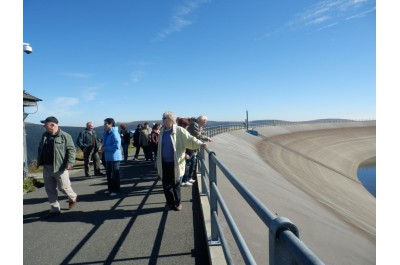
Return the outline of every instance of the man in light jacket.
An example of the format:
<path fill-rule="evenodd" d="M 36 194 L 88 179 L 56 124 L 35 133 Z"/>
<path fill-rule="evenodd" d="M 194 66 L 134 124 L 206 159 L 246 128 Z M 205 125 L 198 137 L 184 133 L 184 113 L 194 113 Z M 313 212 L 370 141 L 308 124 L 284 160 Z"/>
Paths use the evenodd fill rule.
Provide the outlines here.
<path fill-rule="evenodd" d="M 176 119 L 174 113 L 170 112 L 165 112 L 162 119 L 164 125 L 161 130 L 159 136 L 158 148 L 157 165 L 158 174 L 162 179 L 163 188 L 166 199 L 167 206 L 167 210 L 172 209 L 179 211 L 182 209 L 181 200 L 180 183 L 185 171 L 185 152 L 187 148 L 191 149 L 195 149 L 206 146 L 206 144 L 194 137 L 185 129 L 176 125 Z"/>

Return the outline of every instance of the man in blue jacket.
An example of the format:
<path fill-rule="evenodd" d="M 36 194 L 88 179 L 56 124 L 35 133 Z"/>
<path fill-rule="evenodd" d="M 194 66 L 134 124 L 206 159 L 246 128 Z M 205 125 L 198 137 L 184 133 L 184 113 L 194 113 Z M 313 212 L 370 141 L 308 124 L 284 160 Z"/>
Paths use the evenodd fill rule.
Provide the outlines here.
<path fill-rule="evenodd" d="M 115 122 L 113 118 L 108 118 L 104 120 L 103 146 L 103 152 L 105 152 L 106 170 L 108 189 L 105 193 L 110 193 L 110 196 L 116 196 L 120 191 L 120 171 L 119 173 L 120 161 L 122 160 L 121 145 L 121 139 L 117 127 L 115 127 Z"/>

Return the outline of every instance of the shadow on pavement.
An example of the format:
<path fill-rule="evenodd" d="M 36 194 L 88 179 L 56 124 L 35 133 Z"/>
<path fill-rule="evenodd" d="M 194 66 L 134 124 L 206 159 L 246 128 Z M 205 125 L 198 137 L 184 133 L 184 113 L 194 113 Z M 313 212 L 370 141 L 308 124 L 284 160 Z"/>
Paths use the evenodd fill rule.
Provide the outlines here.
<path fill-rule="evenodd" d="M 102 233 L 101 227 L 108 221 L 126 220 L 120 230 L 117 240 L 111 245 L 107 245 L 105 249 L 99 249 L 103 254 L 107 253 L 107 258 L 94 262 L 100 264 L 110 264 L 117 262 L 131 264 L 137 261 L 148 261 L 148 264 L 157 264 L 161 259 L 176 260 L 177 264 L 184 264 L 188 260 L 194 264 L 205 265 L 209 264 L 207 245 L 205 235 L 198 191 L 194 184 L 192 191 L 184 190 L 192 198 L 186 198 L 181 201 L 189 206 L 192 200 L 191 209 L 187 208 L 184 212 L 176 213 L 171 220 L 169 214 L 164 205 L 164 196 L 161 182 L 153 163 L 139 160 L 133 161 L 129 160 L 121 163 L 120 171 L 121 175 L 121 191 L 119 195 L 110 199 L 104 192 L 107 186 L 106 177 L 101 176 L 92 178 L 76 176 L 71 176 L 71 182 L 79 182 L 78 205 L 71 210 L 63 208 L 61 215 L 45 220 L 40 218 L 48 212 L 48 209 L 23 215 L 24 228 L 34 231 L 34 227 L 46 225 L 46 223 L 59 224 L 55 227 L 60 227 L 67 223 L 84 223 L 92 225 L 81 235 L 79 239 L 65 255 L 62 260 L 58 260 L 57 264 L 74 264 L 74 260 L 82 255 L 83 247 L 93 239 L 96 233 Z M 156 231 L 155 239 L 150 246 L 142 246 L 146 249 L 151 250 L 150 256 L 139 256 L 129 257 L 117 256 L 126 241 L 133 226 L 140 216 L 149 216 L 149 227 L 152 231 Z M 179 239 L 180 227 L 177 227 L 176 234 L 169 234 L 166 239 L 165 231 L 167 223 L 179 221 L 178 226 L 193 224 L 192 231 L 187 231 L 194 240 L 194 248 L 177 250 L 172 247 L 166 253 L 165 244 L 171 246 L 168 242 Z M 24 199 L 24 207 L 35 207 L 30 209 L 42 209 L 41 204 L 48 206 L 47 197 L 37 198 L 29 197 Z M 38 244 L 34 235 L 30 235 L 24 239 L 27 248 L 32 244 Z M 32 265 L 36 264 L 34 260 L 39 258 L 32 257 L 24 252 L 24 260 L 26 254 Z M 85 207 L 90 210 L 78 210 L 81 202 Z M 92 260 L 78 264 L 95 264 Z M 67 200 L 66 196 L 59 196 L 60 204 L 63 199 Z M 41 237 L 51 236 L 51 230 L 48 234 Z M 76 227 L 71 225 L 63 227 Z M 41 196 L 46 196 L 41 191 Z"/>

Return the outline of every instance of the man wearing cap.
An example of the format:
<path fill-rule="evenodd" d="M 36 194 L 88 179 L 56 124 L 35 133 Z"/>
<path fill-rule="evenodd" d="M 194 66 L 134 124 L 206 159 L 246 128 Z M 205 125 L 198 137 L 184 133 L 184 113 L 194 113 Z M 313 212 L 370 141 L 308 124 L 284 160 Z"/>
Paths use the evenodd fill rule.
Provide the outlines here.
<path fill-rule="evenodd" d="M 38 150 L 38 166 L 43 165 L 43 177 L 46 191 L 50 205 L 50 212 L 44 216 L 45 219 L 60 215 L 60 205 L 58 201 L 58 197 L 57 188 L 69 198 L 69 209 L 75 206 L 77 199 L 77 195 L 73 190 L 70 182 L 68 170 L 72 169 L 73 163 L 75 162 L 76 150 L 71 136 L 67 133 L 58 128 L 58 121 L 55 117 L 51 116 L 40 122 L 45 124 L 44 125 L 46 132 L 43 133 Z"/>

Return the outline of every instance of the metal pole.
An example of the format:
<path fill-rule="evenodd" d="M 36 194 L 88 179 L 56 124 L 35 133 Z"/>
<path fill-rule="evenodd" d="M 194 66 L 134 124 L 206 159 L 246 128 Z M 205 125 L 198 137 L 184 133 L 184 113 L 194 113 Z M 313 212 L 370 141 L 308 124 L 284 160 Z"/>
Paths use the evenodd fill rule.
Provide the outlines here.
<path fill-rule="evenodd" d="M 249 123 L 248 116 L 248 112 L 246 109 L 246 129 L 248 132 L 249 128 Z"/>
<path fill-rule="evenodd" d="M 23 120 L 23 146 L 24 150 L 23 159 L 23 178 L 26 179 L 24 178 L 28 177 L 28 166 L 27 153 L 26 136 L 25 122 Z M 25 113 L 24 115 L 24 120 L 25 118 Z"/>
<path fill-rule="evenodd" d="M 210 198 L 210 205 L 211 227 L 211 243 L 216 243 L 217 241 L 219 245 L 219 237 L 217 221 L 213 212 L 218 213 L 217 196 L 215 189 L 213 187 L 213 183 L 217 183 L 216 169 L 216 165 L 212 158 L 212 156 L 216 156 L 214 152 L 210 151 L 209 154 L 209 176 Z"/>
<path fill-rule="evenodd" d="M 23 178 L 27 177 L 28 175 L 28 165 L 27 154 L 26 139 L 25 120 L 25 118 L 29 115 L 26 113 L 25 112 L 23 108 L 23 145 L 24 151 L 23 160 L 24 158 L 23 167 Z M 29 43 L 23 43 L 23 51 L 27 54 L 31 54 L 33 50 Z"/>
<path fill-rule="evenodd" d="M 205 160 L 205 148 L 203 147 L 201 147 L 199 153 L 199 170 L 201 173 L 202 188 L 201 193 L 202 195 L 206 195 L 207 193 L 206 180 L 205 175 L 206 171 Z"/>

